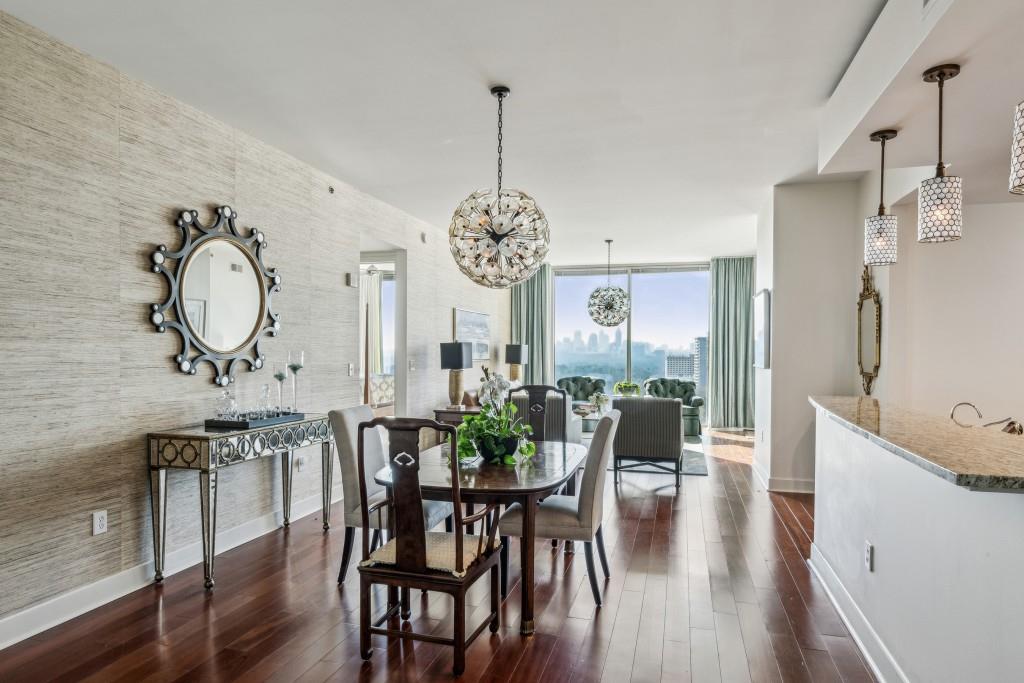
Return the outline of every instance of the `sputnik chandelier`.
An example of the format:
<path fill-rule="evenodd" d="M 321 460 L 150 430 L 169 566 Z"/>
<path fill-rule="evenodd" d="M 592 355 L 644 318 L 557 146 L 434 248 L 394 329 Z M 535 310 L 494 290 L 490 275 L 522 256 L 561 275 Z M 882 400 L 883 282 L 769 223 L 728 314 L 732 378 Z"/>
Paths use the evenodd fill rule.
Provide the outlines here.
<path fill-rule="evenodd" d="M 519 190 L 502 187 L 502 152 L 503 100 L 511 93 L 508 87 L 498 85 L 491 88 L 491 94 L 498 99 L 497 133 L 497 190 L 493 191 L 489 188 L 476 191 L 460 203 L 454 214 L 449 230 L 449 240 L 452 255 L 460 270 L 475 283 L 491 288 L 502 289 L 531 278 L 540 267 L 549 250 L 550 233 L 547 221 L 543 213 L 530 196 Z"/>
<path fill-rule="evenodd" d="M 594 290 L 589 297 L 587 310 L 589 315 L 597 324 L 607 327 L 614 327 L 620 324 L 628 317 L 630 310 L 630 301 L 628 293 L 620 287 L 611 285 L 610 279 L 611 239 L 606 239 L 608 250 L 607 285 Z"/>

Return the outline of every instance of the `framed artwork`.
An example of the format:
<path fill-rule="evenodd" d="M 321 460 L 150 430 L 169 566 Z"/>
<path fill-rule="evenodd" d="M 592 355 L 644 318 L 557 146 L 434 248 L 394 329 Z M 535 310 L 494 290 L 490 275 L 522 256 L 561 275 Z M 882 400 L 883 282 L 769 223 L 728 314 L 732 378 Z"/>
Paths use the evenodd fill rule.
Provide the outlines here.
<path fill-rule="evenodd" d="M 466 342 L 472 343 L 474 361 L 490 360 L 490 339 L 489 318 L 488 314 L 456 308 L 454 310 L 453 341 Z"/>
<path fill-rule="evenodd" d="M 206 310 L 207 300 L 196 298 L 185 298 L 184 303 L 185 313 L 192 326 L 201 336 L 206 337 L 208 333 L 206 322 Z"/>
<path fill-rule="evenodd" d="M 771 310 L 770 299 L 770 290 L 764 289 L 756 293 L 753 298 L 753 309 L 754 360 L 753 367 L 760 369 L 770 369 L 770 332 L 771 328 L 770 317 Z"/>

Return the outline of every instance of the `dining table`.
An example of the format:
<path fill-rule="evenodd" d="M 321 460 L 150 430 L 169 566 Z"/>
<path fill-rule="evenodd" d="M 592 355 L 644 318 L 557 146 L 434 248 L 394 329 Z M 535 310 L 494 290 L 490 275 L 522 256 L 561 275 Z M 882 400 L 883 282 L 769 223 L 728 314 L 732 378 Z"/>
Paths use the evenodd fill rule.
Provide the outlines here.
<path fill-rule="evenodd" d="M 518 503 L 523 507 L 521 550 L 521 617 L 520 632 L 527 636 L 534 632 L 535 545 L 536 513 L 540 501 L 566 487 L 569 494 L 574 493 L 576 476 L 587 456 L 587 449 L 580 444 L 557 441 L 536 441 L 536 454 L 516 465 L 484 463 L 480 458 L 459 464 L 460 499 L 468 505 L 495 504 L 506 506 Z M 420 455 L 419 480 L 422 497 L 429 500 L 452 501 L 452 477 L 449 462 L 449 445 L 443 444 L 422 451 Z M 391 485 L 391 467 L 384 467 L 375 474 L 375 482 L 386 487 Z"/>

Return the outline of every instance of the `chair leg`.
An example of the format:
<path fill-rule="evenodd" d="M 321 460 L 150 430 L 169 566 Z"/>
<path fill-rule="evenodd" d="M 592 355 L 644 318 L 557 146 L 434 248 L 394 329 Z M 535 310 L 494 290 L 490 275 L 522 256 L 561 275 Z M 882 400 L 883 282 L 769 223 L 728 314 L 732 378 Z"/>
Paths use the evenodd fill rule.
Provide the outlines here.
<path fill-rule="evenodd" d="M 371 602 L 370 593 L 371 585 L 369 581 L 361 577 L 360 586 L 360 613 L 359 617 L 360 629 L 360 654 L 363 660 L 368 660 L 372 654 L 370 629 L 371 617 Z"/>
<path fill-rule="evenodd" d="M 502 536 L 500 539 L 501 543 L 499 563 L 500 565 L 500 594 L 502 599 L 507 598 L 508 588 L 509 554 L 509 536 Z"/>
<path fill-rule="evenodd" d="M 454 652 L 453 673 L 456 677 L 460 675 L 464 672 L 465 666 L 465 651 L 466 647 L 465 638 L 465 621 L 466 613 L 465 596 L 464 592 L 460 591 L 454 595 L 455 600 L 454 611 Z"/>
<path fill-rule="evenodd" d="M 500 608 L 499 585 L 499 569 L 498 565 L 493 565 L 490 571 L 491 587 L 491 605 L 492 617 L 489 627 L 491 633 L 496 633 L 500 627 Z"/>
<path fill-rule="evenodd" d="M 618 459 L 613 458 L 613 472 L 614 484 L 618 486 L 619 480 L 619 470 Z"/>
<path fill-rule="evenodd" d="M 556 539 L 551 539 L 551 546 L 553 549 L 557 548 L 558 544 L 558 540 Z"/>
<path fill-rule="evenodd" d="M 400 596 L 401 604 L 400 615 L 403 621 L 407 621 L 411 618 L 411 590 L 407 587 L 400 588 Z"/>
<path fill-rule="evenodd" d="M 445 518 L 445 531 L 449 533 L 453 533 L 453 517 L 454 516 L 450 515 Z"/>
<path fill-rule="evenodd" d="M 680 489 L 681 473 L 681 458 L 675 461 L 675 485 L 676 489 Z"/>
<path fill-rule="evenodd" d="M 610 578 L 610 573 L 603 541 L 602 527 L 599 527 L 596 532 L 595 537 L 599 557 L 605 578 Z"/>
<path fill-rule="evenodd" d="M 602 606 L 601 597 L 597 581 L 594 563 L 592 546 L 592 542 L 585 542 L 584 547 L 587 569 L 594 600 L 597 607 Z"/>
<path fill-rule="evenodd" d="M 380 543 L 381 537 L 381 533 L 379 529 L 378 530 L 374 530 L 371 538 L 370 551 L 371 553 L 375 551 L 378 547 Z"/>
<path fill-rule="evenodd" d="M 345 527 L 344 544 L 342 554 L 340 570 L 337 580 L 338 584 L 343 584 L 347 574 L 347 569 L 350 562 L 354 544 L 355 527 Z"/>

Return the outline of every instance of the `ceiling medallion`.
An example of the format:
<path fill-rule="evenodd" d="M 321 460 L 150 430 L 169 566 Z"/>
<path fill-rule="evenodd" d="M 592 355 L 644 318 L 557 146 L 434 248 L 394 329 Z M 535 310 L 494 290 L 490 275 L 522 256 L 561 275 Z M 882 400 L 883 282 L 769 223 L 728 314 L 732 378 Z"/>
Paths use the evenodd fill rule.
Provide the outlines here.
<path fill-rule="evenodd" d="M 476 283 L 489 288 L 502 289 L 531 278 L 540 267 L 549 250 L 550 234 L 548 224 L 544 214 L 529 195 L 519 190 L 502 187 L 502 150 L 503 101 L 510 91 L 506 86 L 493 86 L 490 93 L 498 99 L 497 172 L 497 192 L 489 188 L 476 191 L 460 203 L 454 214 L 449 230 L 449 242 L 453 257 L 460 270 Z"/>
<path fill-rule="evenodd" d="M 620 287 L 611 285 L 610 280 L 610 254 L 612 239 L 606 239 L 608 250 L 607 285 L 594 290 L 589 297 L 587 309 L 590 316 L 597 324 L 606 327 L 614 327 L 620 324 L 628 317 L 630 310 L 630 301 L 628 293 Z"/>

